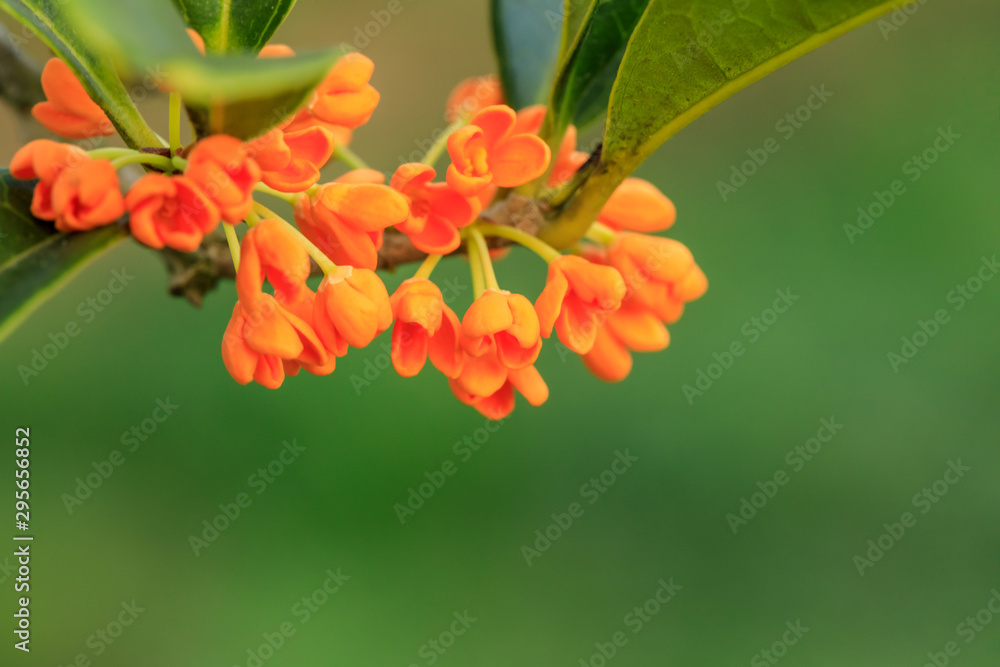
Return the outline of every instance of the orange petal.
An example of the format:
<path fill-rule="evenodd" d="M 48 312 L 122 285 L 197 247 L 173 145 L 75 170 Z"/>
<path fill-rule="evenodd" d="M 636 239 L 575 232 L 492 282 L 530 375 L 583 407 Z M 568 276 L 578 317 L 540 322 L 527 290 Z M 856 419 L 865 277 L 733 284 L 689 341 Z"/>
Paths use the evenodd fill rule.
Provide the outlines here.
<path fill-rule="evenodd" d="M 628 304 L 609 316 L 606 325 L 609 331 L 613 333 L 616 338 L 628 348 L 640 352 L 650 352 L 663 350 L 668 346 L 670 341 L 669 332 L 659 319 L 648 310 L 638 305 Z"/>
<path fill-rule="evenodd" d="M 548 399 L 549 391 L 546 383 L 534 366 L 529 366 L 522 369 L 509 372 L 509 381 L 525 398 L 532 406 L 538 406 L 544 403 Z"/>
<path fill-rule="evenodd" d="M 629 375 L 633 363 L 631 354 L 609 331 L 602 327 L 597 333 L 594 343 L 590 351 L 581 357 L 585 365 L 597 378 L 608 382 L 618 382 L 623 380 Z"/>
<path fill-rule="evenodd" d="M 546 143 L 537 136 L 525 134 L 513 136 L 499 143 L 489 154 L 489 164 L 494 183 L 500 187 L 515 187 L 529 182 L 542 175 L 548 167 L 550 158 L 550 150 Z"/>
<path fill-rule="evenodd" d="M 672 226 L 676 219 L 676 210 L 674 204 L 653 185 L 642 179 L 629 177 L 613 193 L 598 216 L 599 221 L 616 229 L 627 229 L 639 232 L 653 232 L 665 230 Z"/>
<path fill-rule="evenodd" d="M 516 122 L 516 113 L 507 105 L 493 105 L 483 109 L 474 116 L 470 122 L 470 126 L 475 126 L 482 130 L 484 145 L 490 150 L 507 135 Z"/>
<path fill-rule="evenodd" d="M 442 324 L 438 330 L 431 339 L 429 349 L 429 356 L 434 366 L 447 377 L 453 379 L 459 377 L 462 367 L 464 356 L 458 343 L 461 326 L 456 314 L 447 306 L 442 306 Z"/>

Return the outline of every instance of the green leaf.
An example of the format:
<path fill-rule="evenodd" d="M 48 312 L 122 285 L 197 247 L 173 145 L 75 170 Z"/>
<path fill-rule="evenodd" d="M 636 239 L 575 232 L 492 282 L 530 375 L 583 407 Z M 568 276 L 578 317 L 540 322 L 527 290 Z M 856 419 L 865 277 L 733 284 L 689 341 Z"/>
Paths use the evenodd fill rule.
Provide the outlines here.
<path fill-rule="evenodd" d="M 582 126 L 599 118 L 607 109 L 608 101 L 619 66 L 632 33 L 651 0 L 594 0 L 584 16 L 572 15 L 574 21 L 581 21 L 576 36 L 562 58 L 549 102 L 551 111 L 547 116 L 547 127 L 551 133 L 552 144 L 558 145 L 567 127 L 574 122 Z"/>
<path fill-rule="evenodd" d="M 30 214 L 30 205 L 35 182 L 15 180 L 6 169 L 0 169 L 0 341 L 4 340 L 18 325 L 100 253 L 127 237 L 123 229 L 115 224 L 95 231 L 77 234 L 63 234 L 56 231 L 51 223 L 38 220 Z"/>
<path fill-rule="evenodd" d="M 610 98 L 601 159 L 590 177 L 564 210 L 558 223 L 551 225 L 541 234 L 550 244 L 565 248 L 581 238 L 613 190 L 663 142 L 705 112 L 747 86 L 788 63 L 852 29 L 906 4 L 907 0 L 733 0 L 652 0 L 629 41 Z"/>
<path fill-rule="evenodd" d="M 616 80 L 609 107 L 604 146 L 604 160 L 630 172 L 669 137 L 720 102 L 791 61 L 846 32 L 906 3 L 900 0 L 771 0 L 765 3 L 750 0 L 653 0 L 633 35 Z M 698 45 L 709 41 L 707 49 Z"/>
<path fill-rule="evenodd" d="M 295 4 L 295 0 L 173 0 L 181 12 L 187 24 L 203 37 L 207 52 L 224 53 L 245 52 L 256 53 L 267 43 Z"/>
<path fill-rule="evenodd" d="M 492 22 L 494 45 L 498 60 L 500 77 L 507 104 L 516 110 L 545 101 L 554 74 L 562 32 L 562 0 L 491 0 Z"/>
<path fill-rule="evenodd" d="M 150 80 L 165 88 L 182 94 L 199 136 L 212 133 L 223 133 L 246 139 L 259 135 L 293 113 L 323 79 L 342 51 L 334 49 L 289 58 L 259 59 L 250 54 L 201 56 L 186 34 L 186 26 L 172 4 L 164 0 L 157 2 L 143 2 L 139 0 L 73 0 L 71 12 L 78 22 L 80 32 L 87 35 L 92 42 L 107 45 L 108 55 L 128 74 Z"/>
<path fill-rule="evenodd" d="M 156 135 L 139 113 L 115 70 L 103 56 L 103 52 L 95 47 L 79 33 L 70 17 L 69 9 L 73 3 L 66 0 L 0 0 L 0 5 L 8 13 L 30 29 L 55 53 L 67 62 L 82 82 L 90 95 L 104 110 L 127 144 L 134 148 L 162 145 Z M 13 34 L 10 39 L 22 39 Z"/>

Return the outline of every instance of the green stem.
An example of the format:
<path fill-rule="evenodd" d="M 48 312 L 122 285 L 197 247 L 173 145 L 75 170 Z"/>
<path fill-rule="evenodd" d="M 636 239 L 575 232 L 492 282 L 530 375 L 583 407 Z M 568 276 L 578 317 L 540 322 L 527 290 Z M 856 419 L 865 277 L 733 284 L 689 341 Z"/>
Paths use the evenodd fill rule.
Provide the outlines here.
<path fill-rule="evenodd" d="M 609 247 L 616 239 L 616 232 L 608 226 L 598 222 L 594 222 L 588 230 L 585 237 Z"/>
<path fill-rule="evenodd" d="M 468 233 L 475 245 L 481 258 L 482 265 L 486 286 L 488 288 L 496 290 L 500 289 L 495 273 L 493 265 L 485 238 L 479 229 L 472 227 Z"/>
<path fill-rule="evenodd" d="M 369 167 L 365 161 L 356 154 L 346 145 L 337 144 L 334 151 L 334 157 L 347 165 L 352 169 L 368 169 Z"/>
<path fill-rule="evenodd" d="M 478 298 L 485 290 L 485 283 L 483 273 L 483 263 L 480 254 L 478 244 L 470 241 L 468 236 L 466 236 L 467 253 L 470 267 L 474 298 Z"/>
<path fill-rule="evenodd" d="M 316 261 L 325 274 L 329 275 L 337 271 L 337 266 L 314 244 L 293 225 L 277 214 L 263 205 L 254 201 L 254 206 L 260 213 L 266 217 L 274 219 L 284 224 L 286 227 L 307 250 L 312 258 Z"/>
<path fill-rule="evenodd" d="M 123 148 L 112 147 L 108 148 L 104 148 L 88 151 L 88 155 L 94 159 L 103 159 L 114 160 L 126 156 L 138 154 L 140 152 L 127 148 Z"/>
<path fill-rule="evenodd" d="M 235 226 L 229 223 L 223 223 L 225 233 L 235 269 L 238 271 L 240 263 L 240 243 L 235 230 Z"/>
<path fill-rule="evenodd" d="M 116 159 L 112 161 L 112 166 L 117 169 L 130 164 L 142 164 L 166 170 L 172 168 L 172 162 L 169 157 L 152 154 L 135 152 L 133 154 L 127 155 Z"/>
<path fill-rule="evenodd" d="M 250 228 L 252 228 L 261 222 L 261 216 L 252 210 L 245 219 L 246 224 Z"/>
<path fill-rule="evenodd" d="M 281 199 L 291 204 L 295 202 L 297 195 L 283 192 L 274 189 L 262 183 L 257 183 L 254 188 L 257 191 L 268 194 Z"/>
<path fill-rule="evenodd" d="M 171 92 L 169 96 L 169 146 L 171 156 L 175 156 L 181 147 L 180 136 L 182 98 L 179 92 Z"/>
<path fill-rule="evenodd" d="M 447 147 L 447 141 L 451 134 L 468 124 L 470 118 L 460 118 L 448 126 L 435 141 L 420 162 L 433 167 Z"/>
<path fill-rule="evenodd" d="M 513 227 L 484 223 L 475 223 L 475 229 L 485 235 L 505 238 L 513 241 L 531 250 L 547 262 L 551 262 L 561 256 L 558 250 L 539 239 Z"/>
<path fill-rule="evenodd" d="M 432 254 L 427 257 L 413 276 L 416 279 L 429 279 L 436 266 L 440 261 L 443 255 L 434 255 Z"/>
<path fill-rule="evenodd" d="M 172 159 L 172 164 L 175 170 L 182 171 L 186 170 L 187 164 L 187 160 L 178 156 L 174 156 Z"/>

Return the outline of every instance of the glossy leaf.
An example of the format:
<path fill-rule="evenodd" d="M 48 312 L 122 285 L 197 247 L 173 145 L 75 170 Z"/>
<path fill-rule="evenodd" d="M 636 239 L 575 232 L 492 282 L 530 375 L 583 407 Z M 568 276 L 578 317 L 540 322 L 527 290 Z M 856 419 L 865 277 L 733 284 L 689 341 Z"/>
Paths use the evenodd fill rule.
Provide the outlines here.
<path fill-rule="evenodd" d="M 563 0 L 491 0 L 493 40 L 499 66 L 499 73 L 507 104 L 517 110 L 544 101 L 547 96 L 555 70 L 562 33 Z"/>
<path fill-rule="evenodd" d="M 595 0 L 582 18 L 578 18 L 580 25 L 560 64 L 550 100 L 550 112 L 547 116 L 554 143 L 558 143 L 568 125 L 575 122 L 581 127 L 605 114 L 612 87 L 628 42 L 650 0 Z"/>
<path fill-rule="evenodd" d="M 201 35 L 204 40 L 207 51 L 217 53 L 257 53 L 269 40 L 294 5 L 296 0 L 173 0 L 180 10 L 187 24 Z"/>
<path fill-rule="evenodd" d="M 90 95 L 104 110 L 127 144 L 135 148 L 161 145 L 156 135 L 139 113 L 115 70 L 103 55 L 103 51 L 92 46 L 92 42 L 81 35 L 71 17 L 70 7 L 75 3 L 64 0 L 0 0 L 0 6 L 12 16 L 29 28 L 55 53 L 67 62 L 82 82 Z M 22 39 L 12 32 L 11 39 Z"/>
<path fill-rule="evenodd" d="M 260 134 L 293 113 L 323 79 L 340 54 L 341 50 L 330 50 L 289 58 L 259 59 L 249 54 L 201 56 L 188 37 L 182 17 L 170 3 L 133 0 L 72 0 L 72 11 L 81 31 L 91 40 L 108 46 L 108 55 L 128 74 L 151 81 L 160 87 L 181 93 L 199 135 L 223 133 L 246 139 Z"/>
<path fill-rule="evenodd" d="M 121 227 L 113 225 L 91 232 L 76 234 L 63 234 L 56 231 L 52 223 L 37 220 L 30 214 L 30 205 L 35 181 L 21 181 L 11 177 L 8 170 L 0 168 L 0 342 L 4 339 L 29 315 L 50 296 L 99 254 L 127 236 Z"/>
<path fill-rule="evenodd" d="M 652 0 L 629 41 L 610 97 L 601 158 L 590 177 L 563 212 L 561 220 L 544 231 L 542 236 L 556 247 L 568 247 L 581 238 L 613 190 L 670 136 L 722 101 L 784 65 L 852 29 L 906 4 L 905 0 L 783 0 Z"/>
<path fill-rule="evenodd" d="M 720 102 L 755 81 L 830 40 L 905 3 L 901 0 L 770 0 L 765 3 L 748 0 L 653 0 L 636 30 L 621 65 L 610 102 L 604 146 L 604 161 L 617 163 L 620 169 L 631 171 L 671 135 Z"/>

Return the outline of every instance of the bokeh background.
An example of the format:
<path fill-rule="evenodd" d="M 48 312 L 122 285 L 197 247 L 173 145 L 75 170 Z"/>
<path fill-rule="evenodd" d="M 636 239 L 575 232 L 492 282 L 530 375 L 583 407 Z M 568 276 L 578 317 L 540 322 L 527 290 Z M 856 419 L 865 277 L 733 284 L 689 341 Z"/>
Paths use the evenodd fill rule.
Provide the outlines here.
<path fill-rule="evenodd" d="M 621 630 L 627 638 L 608 665 L 774 665 L 923 665 L 953 641 L 959 655 L 936 657 L 964 667 L 997 665 L 1000 618 L 983 610 L 1000 583 L 1000 485 L 998 479 L 1000 278 L 988 282 L 960 309 L 947 295 L 999 252 L 997 135 L 1000 8 L 988 0 L 929 0 L 893 30 L 870 24 L 778 71 L 715 109 L 668 142 L 638 173 L 667 191 L 680 212 L 672 234 L 690 247 L 711 281 L 708 295 L 688 308 L 665 353 L 638 356 L 631 378 L 618 385 L 604 385 L 550 344 L 538 364 L 552 392 L 543 408 L 523 404 L 498 428 L 453 399 L 443 378 L 429 370 L 409 381 L 386 371 L 388 336 L 340 361 L 332 378 L 299 377 L 276 392 L 235 385 L 222 365 L 218 346 L 236 294 L 229 283 L 209 295 L 201 311 L 165 294 L 166 271 L 156 255 L 128 242 L 92 264 L 0 347 L 3 430 L 32 427 L 33 650 L 29 657 L 11 649 L 12 573 L 0 569 L 5 665 L 70 665 L 81 653 L 91 665 L 165 666 L 603 665 L 598 649 Z M 493 71 L 486 2 L 401 0 L 403 8 L 362 51 L 374 59 L 382 105 L 353 145 L 372 164 L 389 171 L 443 124 L 442 101 L 458 79 Z M 347 41 L 385 5 L 377 0 L 300 1 L 276 39 L 303 49 Z M 497 266 L 503 286 L 535 297 L 543 284 L 544 266 L 520 251 Z M 71 320 L 83 331 L 26 386 L 17 369 Z M 716 185 L 771 136 L 780 150 L 724 202 Z M 574 501 L 585 513 L 529 566 L 520 550 Z M 886 358 L 940 308 L 951 318 L 897 373 Z M 403 525 L 393 507 L 450 459 L 457 470 Z M 726 518 L 779 470 L 791 478 L 735 535 Z M 907 190 L 852 244 L 844 228 L 897 178 Z M 253 502 L 197 556 L 188 541 L 242 492 Z M 863 576 L 854 561 L 907 510 L 917 521 Z M 71 513 L 63 498 L 116 449 L 126 461 Z M 682 391 L 737 340 L 747 349 L 692 405 Z M 608 469 L 619 450 L 638 459 L 593 505 L 581 498 L 581 485 Z M 788 139 L 775 126 L 822 84 L 834 95 Z M 124 268 L 135 280 L 89 322 L 77 308 Z M 785 459 L 830 418 L 844 427 L 799 471 Z M 931 147 L 941 127 L 960 136 L 915 183 L 903 164 Z M 120 439 L 152 415 L 158 398 L 180 406 L 132 453 Z M 971 469 L 933 505 L 914 506 L 914 498 L 958 461 Z M 770 307 L 779 288 L 800 298 L 754 341 L 744 327 Z M 671 579 L 682 589 L 640 627 L 625 617 Z M 263 489 L 253 476 L 293 440 L 305 450 Z M 304 621 L 303 604 L 337 568 L 350 578 Z M 132 600 L 144 611 L 111 644 L 99 637 Z M 464 308 L 470 289 L 463 261 L 447 261 L 439 274 L 464 289 L 453 303 Z M 296 631 L 259 663 L 251 656 L 285 622 Z M 451 643 L 452 614 L 467 612 L 476 621 Z M 167 102 L 157 98 L 145 106 L 162 128 Z M 0 458 L 0 475 L 11 480 L 13 450 Z M 484 443 L 470 455 L 455 445 L 467 437 Z M 792 646 L 788 622 L 809 628 Z M 385 277 L 390 290 L 413 269 Z M 978 631 L 959 625 L 979 613 Z M 15 147 L 5 131 L 4 161 Z"/>

